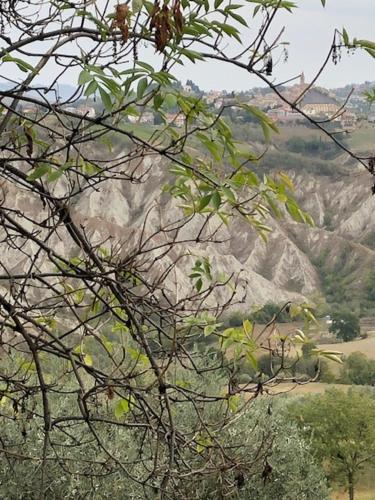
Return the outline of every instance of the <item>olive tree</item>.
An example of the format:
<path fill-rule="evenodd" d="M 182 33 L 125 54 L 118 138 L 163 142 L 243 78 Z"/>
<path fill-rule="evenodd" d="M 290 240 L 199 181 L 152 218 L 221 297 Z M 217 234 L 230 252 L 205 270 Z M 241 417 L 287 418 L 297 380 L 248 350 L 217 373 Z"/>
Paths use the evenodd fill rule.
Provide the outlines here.
<path fill-rule="evenodd" d="M 346 309 L 342 308 L 334 311 L 331 316 L 332 322 L 329 328 L 329 331 L 335 334 L 337 338 L 341 339 L 346 342 L 353 340 L 360 335 L 360 324 L 358 316 L 353 312 Z"/>
<path fill-rule="evenodd" d="M 295 403 L 292 407 L 292 413 L 307 435 L 312 435 L 313 448 L 318 459 L 325 462 L 327 475 L 333 482 L 343 484 L 348 490 L 349 499 L 354 500 L 355 486 L 360 473 L 366 465 L 375 463 L 375 400 L 372 393 L 352 389 L 347 393 L 342 390 L 327 390 L 323 395 L 309 396 Z"/>

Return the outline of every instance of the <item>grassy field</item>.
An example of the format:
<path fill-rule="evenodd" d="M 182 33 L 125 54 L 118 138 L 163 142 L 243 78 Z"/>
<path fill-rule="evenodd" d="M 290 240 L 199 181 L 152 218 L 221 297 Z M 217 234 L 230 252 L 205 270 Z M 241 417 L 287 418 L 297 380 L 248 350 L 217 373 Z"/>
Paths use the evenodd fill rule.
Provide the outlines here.
<path fill-rule="evenodd" d="M 368 491 L 361 489 L 359 489 L 355 491 L 355 499 L 358 500 L 375 500 L 375 491 L 373 490 Z M 331 497 L 331 500 L 347 500 L 348 498 L 348 493 L 346 492 L 334 492 Z"/>
<path fill-rule="evenodd" d="M 305 140 L 311 140 L 316 138 L 328 141 L 326 134 L 323 133 L 317 129 L 303 126 L 290 126 L 282 124 L 279 128 L 279 133 L 274 139 L 275 141 L 282 142 L 286 141 L 292 138 L 301 138 Z"/>
<path fill-rule="evenodd" d="M 279 131 L 280 133 L 273 139 L 277 142 L 284 142 L 292 138 L 301 138 L 307 141 L 314 139 L 320 139 L 329 142 L 327 135 L 316 129 L 303 126 L 295 126 L 281 125 Z M 358 150 L 367 150 L 373 148 L 373 140 L 375 129 L 375 125 L 366 123 L 361 123 L 354 131 L 349 134 L 345 135 L 345 139 L 351 149 Z"/>
<path fill-rule="evenodd" d="M 374 467 L 368 466 L 362 473 L 358 485 L 355 489 L 355 500 L 375 500 L 375 480 Z M 331 500 L 348 500 L 348 492 L 338 489 L 332 493 Z"/>
<path fill-rule="evenodd" d="M 340 390 L 347 391 L 353 385 L 339 384 L 332 384 L 316 382 L 304 384 L 302 385 L 285 383 L 281 384 L 269 391 L 272 395 L 279 394 L 304 395 L 309 394 L 321 394 L 325 392 L 325 390 L 334 388 Z"/>
<path fill-rule="evenodd" d="M 369 359 L 375 359 L 375 333 L 369 335 L 369 337 L 365 339 L 356 340 L 351 342 L 330 344 L 325 344 L 320 347 L 330 350 L 336 350 L 342 352 L 346 356 L 354 352 L 361 352 L 365 354 Z"/>
<path fill-rule="evenodd" d="M 318 346 L 327 350 L 333 350 L 342 352 L 346 356 L 354 352 L 361 352 L 371 359 L 375 359 L 375 318 L 371 318 L 361 320 L 361 332 L 367 334 L 368 338 L 355 340 L 351 342 L 343 342 L 321 343 L 319 342 L 322 336 L 327 338 L 328 334 L 328 328 L 324 321 L 320 321 L 318 326 L 313 325 L 307 333 L 309 337 L 313 339 Z M 277 323 L 277 330 L 280 335 L 293 335 L 297 329 L 303 329 L 303 322 L 293 322 L 289 323 Z M 262 340 L 266 341 L 272 334 L 270 330 L 264 331 L 265 325 L 255 325 L 254 332 L 256 338 L 260 335 Z"/>
<path fill-rule="evenodd" d="M 362 126 L 358 128 L 348 136 L 348 143 L 350 148 L 356 150 L 362 150 L 360 151 L 371 149 L 373 148 L 373 141 L 375 129 L 375 126 L 370 124 L 366 124 L 366 126 Z"/>

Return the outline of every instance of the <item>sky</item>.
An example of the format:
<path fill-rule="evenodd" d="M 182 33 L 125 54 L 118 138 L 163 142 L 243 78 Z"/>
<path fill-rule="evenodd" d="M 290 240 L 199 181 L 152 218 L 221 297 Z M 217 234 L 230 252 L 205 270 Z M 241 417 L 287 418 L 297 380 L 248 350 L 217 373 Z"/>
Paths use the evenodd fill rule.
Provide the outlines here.
<path fill-rule="evenodd" d="M 350 37 L 375 41 L 375 0 L 326 0 L 326 8 L 322 7 L 321 0 L 294 0 L 298 7 L 292 14 L 280 10 L 274 21 L 270 41 L 285 26 L 285 30 L 282 40 L 291 43 L 288 47 L 288 63 L 281 62 L 274 67 L 273 82 L 279 83 L 295 77 L 304 72 L 307 82 L 311 81 L 322 64 L 330 48 L 335 28 L 341 29 L 345 27 Z M 241 69 L 210 61 L 203 61 L 196 64 L 188 63 L 183 67 L 175 67 L 175 76 L 185 83 L 187 79 L 193 80 L 203 90 L 245 90 L 262 85 L 260 80 Z M 365 81 L 375 81 L 375 59 L 361 50 L 349 55 L 344 51 L 341 62 L 335 66 L 331 61 L 316 84 L 329 88 L 339 87 L 352 83 L 361 83 Z M 254 4 L 249 3 L 248 6 L 237 12 L 250 21 L 250 34 L 253 38 L 259 26 L 251 21 Z M 43 74 L 39 74 L 39 83 L 57 76 L 57 67 L 51 62 L 46 67 Z M 80 68 L 73 69 L 69 74 L 62 76 L 61 83 L 76 85 Z M 7 72 L 16 66 L 7 64 L 7 68 L 1 66 L 0 72 L 3 76 L 20 77 Z M 147 62 L 156 62 L 154 50 L 145 48 Z M 230 43 L 226 48 L 229 53 L 238 53 L 238 46 Z M 41 52 L 48 49 L 43 41 L 39 46 Z M 98 4 L 108 0 L 96 0 Z M 110 0 L 114 5 L 116 0 Z"/>
<path fill-rule="evenodd" d="M 274 71 L 275 82 L 286 80 L 304 72 L 308 83 L 313 78 L 326 56 L 331 45 L 335 27 L 341 30 L 344 26 L 349 34 L 350 38 L 366 39 L 375 41 L 375 0 L 327 0 L 326 9 L 322 7 L 320 0 L 296 0 L 298 7 L 292 14 L 284 12 L 277 17 L 274 24 L 274 33 L 285 26 L 284 40 L 290 42 L 288 50 L 289 54 L 288 64 L 279 64 Z M 242 70 L 232 67 L 223 71 L 222 65 L 215 63 L 204 63 L 204 65 L 190 65 L 183 70 L 178 71 L 178 75 L 182 80 L 186 79 L 186 73 L 205 90 L 213 89 L 222 90 L 245 90 L 255 86 L 261 85 L 258 79 L 247 74 Z M 318 82 L 320 86 L 331 88 L 343 86 L 349 83 L 358 83 L 375 80 L 375 59 L 360 50 L 353 55 L 343 54 L 341 62 L 336 66 L 330 63 Z"/>

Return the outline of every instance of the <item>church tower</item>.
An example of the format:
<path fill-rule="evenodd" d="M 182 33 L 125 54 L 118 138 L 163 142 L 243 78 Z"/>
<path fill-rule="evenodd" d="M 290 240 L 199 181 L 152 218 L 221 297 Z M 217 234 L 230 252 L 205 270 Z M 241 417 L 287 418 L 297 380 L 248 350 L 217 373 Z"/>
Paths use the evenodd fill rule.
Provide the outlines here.
<path fill-rule="evenodd" d="M 300 78 L 300 86 L 305 86 L 305 76 L 304 72 L 302 72 Z"/>

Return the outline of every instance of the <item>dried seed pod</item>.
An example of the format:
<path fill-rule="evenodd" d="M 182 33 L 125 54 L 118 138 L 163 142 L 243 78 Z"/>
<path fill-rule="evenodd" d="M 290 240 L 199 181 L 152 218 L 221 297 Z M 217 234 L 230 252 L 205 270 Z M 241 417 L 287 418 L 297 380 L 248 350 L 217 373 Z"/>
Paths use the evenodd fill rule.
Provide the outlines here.
<path fill-rule="evenodd" d="M 113 24 L 111 29 L 118 28 L 122 35 L 122 42 L 125 43 L 129 40 L 129 8 L 127 4 L 123 3 L 117 5 Z"/>
<path fill-rule="evenodd" d="M 168 43 L 171 39 L 173 34 L 173 30 L 170 21 L 170 10 L 166 4 L 163 5 L 162 9 L 160 9 L 159 2 L 160 1 L 156 0 L 153 9 L 151 13 L 150 30 L 155 29 L 155 42 L 157 50 L 161 52 L 163 51 Z"/>
<path fill-rule="evenodd" d="M 180 0 L 175 0 L 173 6 L 173 15 L 175 26 L 176 33 L 178 37 L 181 37 L 183 30 L 184 22 L 184 18 L 182 14 Z"/>
<path fill-rule="evenodd" d="M 151 20 L 150 21 L 150 28 L 151 32 L 154 28 L 156 28 L 158 24 L 158 16 L 160 11 L 160 7 L 159 2 L 160 1 L 156 0 L 152 11 L 150 15 Z"/>
<path fill-rule="evenodd" d="M 114 392 L 113 387 L 112 385 L 108 385 L 107 388 L 107 396 L 109 400 L 112 400 L 114 397 Z"/>
<path fill-rule="evenodd" d="M 267 76 L 272 76 L 273 66 L 273 62 L 272 55 L 269 55 L 266 62 L 265 68 L 265 72 Z"/>

